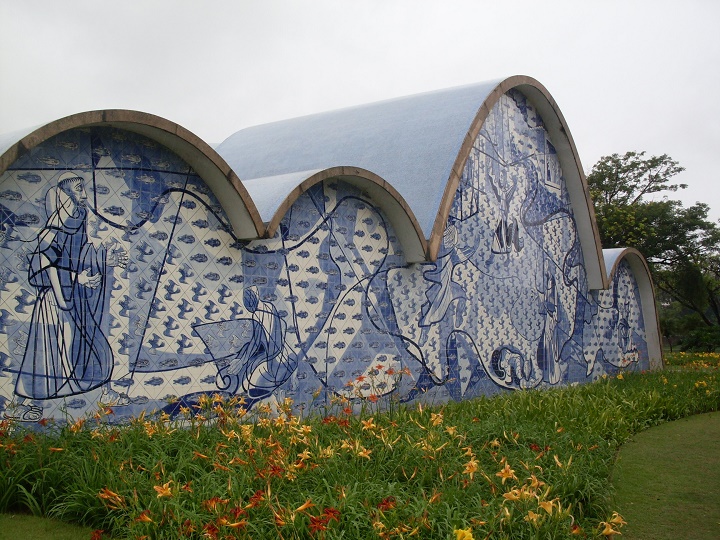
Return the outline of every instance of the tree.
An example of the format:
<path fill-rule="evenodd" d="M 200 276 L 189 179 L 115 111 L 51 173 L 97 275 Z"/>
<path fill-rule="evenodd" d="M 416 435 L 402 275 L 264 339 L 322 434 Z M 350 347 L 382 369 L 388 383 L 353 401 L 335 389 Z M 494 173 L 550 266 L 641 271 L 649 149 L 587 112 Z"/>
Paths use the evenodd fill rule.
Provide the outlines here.
<path fill-rule="evenodd" d="M 670 179 L 685 169 L 667 155 L 644 158 L 645 152 L 628 152 L 621 156 L 615 154 L 603 157 L 595 164 L 588 178 L 588 182 L 595 205 L 601 208 L 611 205 L 631 206 L 642 201 L 646 195 L 659 192 L 675 191 L 687 188 L 687 184 L 670 184 Z"/>
<path fill-rule="evenodd" d="M 686 208 L 681 201 L 669 199 L 668 194 L 688 187 L 684 184 L 673 182 L 674 177 L 685 169 L 667 155 L 646 157 L 644 152 L 628 152 L 621 156 L 617 154 L 600 158 L 588 176 L 588 185 L 593 200 L 603 248 L 622 247 L 636 247 L 648 260 L 655 283 L 663 300 L 661 304 L 661 321 L 665 323 L 664 335 L 672 328 L 680 329 L 689 336 L 688 326 L 720 327 L 720 228 L 708 219 L 709 206 L 701 202 Z M 701 340 L 705 349 L 716 335 L 720 347 L 720 333 L 715 329 L 703 333 Z"/>

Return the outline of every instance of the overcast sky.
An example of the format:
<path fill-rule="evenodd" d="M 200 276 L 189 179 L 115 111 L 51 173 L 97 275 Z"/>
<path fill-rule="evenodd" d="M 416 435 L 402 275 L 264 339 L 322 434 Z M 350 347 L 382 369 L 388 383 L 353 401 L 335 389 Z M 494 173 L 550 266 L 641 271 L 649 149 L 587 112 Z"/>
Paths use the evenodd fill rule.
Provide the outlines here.
<path fill-rule="evenodd" d="M 601 156 L 633 150 L 669 155 L 688 169 L 677 178 L 691 186 L 677 197 L 687 203 L 708 202 L 713 220 L 720 218 L 720 178 L 714 161 L 720 157 L 720 31 L 720 0 L 661 1 L 456 0 L 0 0 L 0 134 L 41 124 L 72 114 L 96 109 L 121 108 L 149 112 L 178 123 L 210 143 L 218 143 L 242 127 L 378 100 L 519 74 L 537 78 L 555 98 L 568 123 L 586 173 Z"/>

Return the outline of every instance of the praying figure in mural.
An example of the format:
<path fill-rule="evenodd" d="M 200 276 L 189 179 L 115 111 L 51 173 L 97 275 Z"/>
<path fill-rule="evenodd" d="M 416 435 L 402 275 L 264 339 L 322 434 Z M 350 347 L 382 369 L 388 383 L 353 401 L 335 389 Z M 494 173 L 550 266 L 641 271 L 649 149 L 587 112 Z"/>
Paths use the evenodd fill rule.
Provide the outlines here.
<path fill-rule="evenodd" d="M 560 316 L 559 312 L 560 304 L 555 278 L 550 272 L 545 271 L 545 289 L 542 303 L 543 307 L 542 311 L 544 315 L 544 326 L 538 349 L 538 360 L 545 373 L 546 380 L 551 384 L 557 384 L 560 380 L 562 375 L 560 357 L 560 341 L 558 324 Z"/>
<path fill-rule="evenodd" d="M 253 286 L 243 290 L 243 304 L 250 313 L 253 322 L 251 335 L 227 366 L 226 374 L 238 378 L 238 386 L 250 397 L 249 404 L 267 397 L 289 379 L 297 365 L 297 359 L 285 343 L 286 324 L 272 303 L 261 301 L 257 288 Z"/>
<path fill-rule="evenodd" d="M 477 246 L 465 245 L 460 245 L 460 234 L 457 227 L 458 222 L 457 218 L 451 216 L 443 236 L 443 241 L 436 262 L 430 265 L 430 269 L 423 272 L 424 278 L 432 284 L 426 293 L 427 301 L 422 307 L 422 313 L 419 325 L 424 328 L 443 320 L 448 309 L 455 301 L 465 300 L 465 292 L 462 286 L 453 281 L 453 274 L 456 266 L 469 260 L 475 252 Z"/>
<path fill-rule="evenodd" d="M 622 353 L 621 360 L 616 364 L 620 367 L 625 367 L 631 363 L 638 362 L 639 357 L 638 350 L 633 341 L 632 328 L 629 322 L 631 311 L 631 305 L 630 298 L 626 298 L 618 301 L 618 321 L 617 325 L 618 343 Z"/>
<path fill-rule="evenodd" d="M 491 250 L 494 254 L 509 254 L 513 248 L 517 252 L 521 251 L 523 243 L 519 236 L 519 227 L 516 217 L 510 223 L 510 203 L 514 195 L 517 188 L 518 180 L 515 174 L 511 172 L 511 178 L 508 180 L 508 171 L 503 167 L 498 176 L 489 176 L 490 184 L 495 195 L 498 201 L 501 215 L 496 226 L 494 239 Z"/>
<path fill-rule="evenodd" d="M 16 403 L 7 413 L 23 421 L 38 420 L 43 412 L 41 407 L 27 404 L 26 400 L 46 400 L 87 392 L 105 385 L 107 394 L 114 395 L 109 383 L 113 368 L 113 354 L 103 330 L 109 302 L 108 272 L 111 267 L 126 267 L 128 259 L 126 251 L 120 247 L 109 249 L 104 244 L 97 248 L 89 241 L 86 230 L 88 210 L 86 206 L 87 197 L 83 178 L 71 172 L 60 174 L 57 185 L 47 192 L 45 202 L 48 220 L 37 236 L 37 244 L 30 257 L 28 282 L 37 290 L 26 347 L 16 383 Z"/>
<path fill-rule="evenodd" d="M 419 324 L 421 331 L 419 343 L 423 346 L 427 345 L 433 327 L 437 325 L 437 338 L 441 344 L 449 343 L 436 354 L 420 360 L 426 371 L 420 384 L 430 381 L 434 384 L 444 384 L 457 372 L 458 368 L 454 331 L 463 327 L 463 321 L 466 314 L 466 302 L 467 298 L 464 288 L 454 280 L 456 267 L 471 260 L 477 249 L 477 245 L 469 244 L 463 241 L 469 236 L 461 234 L 462 220 L 450 215 L 437 259 L 434 263 L 425 266 L 429 268 L 423 272 L 423 277 L 431 284 L 425 293 L 427 300 L 422 306 Z M 451 392 L 458 393 L 459 389 L 453 390 L 451 382 L 449 386 Z"/>

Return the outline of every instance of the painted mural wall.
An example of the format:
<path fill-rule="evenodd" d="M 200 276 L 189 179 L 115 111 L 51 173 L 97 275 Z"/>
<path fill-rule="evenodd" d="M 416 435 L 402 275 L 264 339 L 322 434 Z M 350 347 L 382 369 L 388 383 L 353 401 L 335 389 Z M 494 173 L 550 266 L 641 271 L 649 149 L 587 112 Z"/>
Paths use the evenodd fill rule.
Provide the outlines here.
<path fill-rule="evenodd" d="M 627 262 L 620 263 L 610 290 L 589 291 L 574 217 L 556 153 L 538 114 L 520 92 L 510 91 L 495 105 L 474 145 L 456 195 L 437 262 L 407 265 L 390 223 L 369 195 L 343 181 L 324 181 L 303 194 L 286 214 L 275 238 L 241 242 L 234 236 L 222 207 L 200 177 L 176 155 L 148 138 L 109 126 L 68 130 L 39 145 L 12 165 L 0 179 L 0 413 L 22 421 L 83 416 L 101 403 L 113 403 L 116 421 L 152 410 L 174 411 L 208 393 L 242 394 L 248 406 L 289 397 L 308 414 L 336 395 L 374 400 L 455 400 L 507 390 L 583 382 L 623 369 L 648 369 L 649 363 L 638 285 Z"/>

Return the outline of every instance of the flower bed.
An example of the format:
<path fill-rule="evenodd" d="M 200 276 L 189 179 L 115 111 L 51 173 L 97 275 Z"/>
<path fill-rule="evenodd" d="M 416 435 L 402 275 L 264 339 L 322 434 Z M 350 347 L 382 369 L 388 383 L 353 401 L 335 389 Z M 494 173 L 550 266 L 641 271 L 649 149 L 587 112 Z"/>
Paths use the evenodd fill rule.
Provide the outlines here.
<path fill-rule="evenodd" d="M 163 413 L 137 418 L 127 425 L 114 425 L 112 407 L 102 407 L 90 418 L 65 425 L 46 425 L 44 430 L 33 431 L 4 420 L 0 432 L 0 511 L 29 511 L 95 527 L 95 538 L 425 538 L 527 538 L 602 537 L 618 533 L 625 521 L 612 511 L 608 479 L 617 448 L 634 433 L 658 423 L 720 408 L 720 389 L 715 368 L 624 375 L 577 387 L 511 393 L 438 407 L 418 405 L 410 408 L 374 400 L 363 401 L 359 415 L 345 398 L 328 403 L 324 416 L 304 419 L 294 412 L 290 401 L 246 411 L 241 400 L 203 394 L 195 405 L 179 407 L 177 417 Z"/>

